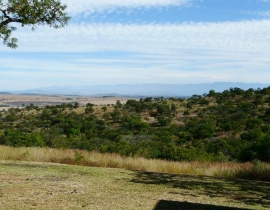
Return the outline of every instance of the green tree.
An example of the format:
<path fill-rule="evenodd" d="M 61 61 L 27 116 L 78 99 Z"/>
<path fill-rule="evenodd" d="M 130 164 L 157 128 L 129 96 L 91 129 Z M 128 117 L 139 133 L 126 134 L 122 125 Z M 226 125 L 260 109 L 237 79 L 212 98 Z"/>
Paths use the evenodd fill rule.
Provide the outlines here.
<path fill-rule="evenodd" d="M 171 104 L 171 111 L 175 117 L 176 113 L 177 115 L 177 108 L 176 104 L 172 103 L 174 104 Z"/>
<path fill-rule="evenodd" d="M 107 112 L 107 107 L 105 106 L 104 106 L 101 108 L 105 114 L 106 110 Z"/>
<path fill-rule="evenodd" d="M 88 113 L 92 113 L 90 114 L 94 113 L 94 108 L 92 107 L 87 107 L 86 109 L 85 107 L 85 111 L 86 115 Z"/>
<path fill-rule="evenodd" d="M 13 129 L 9 129 L 4 132 L 4 135 L 0 141 L 0 143 L 5 145 L 18 147 L 23 146 L 30 147 L 32 146 L 37 147 L 41 147 L 45 146 L 45 143 L 39 133 L 28 133 L 24 134 L 20 132 Z"/>
<path fill-rule="evenodd" d="M 116 123 L 120 121 L 121 113 L 119 109 L 115 109 L 112 113 L 111 111 L 111 117 L 114 123 L 115 122 Z"/>
<path fill-rule="evenodd" d="M 170 125 L 172 121 L 172 117 L 168 115 L 159 115 L 157 118 L 157 120 L 160 125 L 161 126 L 165 126 L 165 127 Z"/>
<path fill-rule="evenodd" d="M 3 39 L 3 43 L 12 48 L 17 48 L 17 38 L 11 38 L 11 33 L 17 29 L 11 23 L 19 23 L 22 27 L 27 25 L 32 27 L 33 30 L 38 25 L 47 25 L 51 27 L 58 28 L 63 27 L 69 22 L 70 18 L 65 11 L 68 6 L 61 4 L 60 0 L 4 0 L 6 1 L 0 0 L 0 38 Z"/>
<path fill-rule="evenodd" d="M 213 136 L 216 128 L 214 122 L 208 121 L 202 121 L 197 125 L 196 126 L 194 130 L 193 129 L 193 134 L 195 139 L 200 139 L 209 138 Z"/>
<path fill-rule="evenodd" d="M 79 108 L 79 103 L 77 102 L 74 103 L 74 107 L 75 109 Z"/>
<path fill-rule="evenodd" d="M 213 98 L 217 95 L 216 94 L 215 90 L 210 90 L 208 94 L 206 95 L 210 98 L 208 99 Z"/>
<path fill-rule="evenodd" d="M 140 131 L 149 129 L 150 126 L 147 123 L 143 122 L 140 116 L 125 116 L 123 119 L 122 127 L 128 130 L 134 131 L 138 131 L 138 132 Z"/>
<path fill-rule="evenodd" d="M 90 114 L 94 113 L 94 107 L 93 109 L 94 105 L 95 104 L 87 103 L 86 106 L 85 113 L 92 113 Z"/>
<path fill-rule="evenodd" d="M 163 104 L 158 104 L 157 107 L 157 111 L 159 115 L 165 114 L 170 115 L 171 113 L 171 107 L 166 103 L 161 103 Z"/>

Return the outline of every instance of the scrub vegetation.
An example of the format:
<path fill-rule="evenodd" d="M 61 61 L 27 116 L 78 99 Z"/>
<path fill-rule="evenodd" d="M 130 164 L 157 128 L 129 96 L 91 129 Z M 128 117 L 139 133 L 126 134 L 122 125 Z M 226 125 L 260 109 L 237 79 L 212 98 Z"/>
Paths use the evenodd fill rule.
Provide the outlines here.
<path fill-rule="evenodd" d="M 83 107 L 78 103 L 39 107 L 32 104 L 21 109 L 11 108 L 0 112 L 0 160 L 0 197 L 1 207 L 5 209 L 76 209 L 184 209 L 211 209 L 218 210 L 241 209 L 270 209 L 270 167 L 269 163 L 270 159 L 270 88 L 245 91 L 237 88 L 233 88 L 220 93 L 212 91 L 201 96 L 195 95 L 189 98 L 145 98 L 138 100 L 130 99 L 124 104 L 120 103 L 96 106 L 90 103 Z"/>
<path fill-rule="evenodd" d="M 40 107 L 33 104 L 22 109 L 12 108 L 7 111 L 0 111 L 0 144 L 8 146 L 19 147 L 23 146 L 30 147 L 42 147 L 78 149 L 103 153 L 114 153 L 130 157 L 142 157 L 152 159 L 161 159 L 175 161 L 228 162 L 270 162 L 270 156 L 270 88 L 244 90 L 237 88 L 232 88 L 221 93 L 213 91 L 203 95 L 194 95 L 188 99 L 178 98 L 146 98 L 138 100 L 128 100 L 124 105 L 119 101 L 113 105 L 96 106 L 90 103 L 81 108 L 79 103 Z"/>

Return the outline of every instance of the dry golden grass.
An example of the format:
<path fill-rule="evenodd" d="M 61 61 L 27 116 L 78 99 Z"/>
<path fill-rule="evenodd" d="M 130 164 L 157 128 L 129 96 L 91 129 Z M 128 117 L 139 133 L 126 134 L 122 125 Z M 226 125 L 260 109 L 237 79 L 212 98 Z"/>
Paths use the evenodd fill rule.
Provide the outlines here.
<path fill-rule="evenodd" d="M 118 168 L 146 172 L 152 172 L 174 174 L 181 174 L 198 175 L 213 176 L 231 178 L 239 178 L 261 180 L 269 181 L 270 177 L 270 165 L 261 163 L 226 163 L 182 162 L 177 162 L 153 159 L 147 159 L 139 157 L 123 157 L 117 154 L 102 154 L 98 152 L 91 152 L 67 149 L 37 148 L 16 148 L 4 146 L 0 146 L 0 160 L 14 160 L 23 161 L 44 162 L 61 163 L 75 165 L 93 166 L 97 167 Z"/>

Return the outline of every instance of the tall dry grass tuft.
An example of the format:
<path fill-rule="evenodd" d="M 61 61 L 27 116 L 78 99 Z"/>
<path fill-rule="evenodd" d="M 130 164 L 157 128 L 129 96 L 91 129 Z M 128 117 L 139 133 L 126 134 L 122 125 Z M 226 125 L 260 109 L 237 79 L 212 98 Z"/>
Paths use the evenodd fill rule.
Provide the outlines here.
<path fill-rule="evenodd" d="M 181 174 L 215 176 L 231 178 L 239 178 L 261 180 L 270 181 L 270 165 L 263 163 L 229 163 L 191 162 L 177 162 L 153 159 L 147 159 L 139 157 L 124 157 L 117 154 L 102 154 L 96 151 L 90 152 L 77 150 L 65 149 L 39 148 L 16 148 L 4 146 L 0 146 L 0 159 L 5 160 L 43 162 L 48 162 L 89 166 L 100 167 L 121 168 L 131 170 L 162 173 Z"/>
<path fill-rule="evenodd" d="M 259 161 L 255 161 L 252 163 L 247 164 L 245 168 L 241 168 L 238 170 L 233 172 L 232 175 L 233 178 L 237 178 L 255 180 L 266 181 L 270 181 L 270 169 L 269 164 L 264 163 Z"/>

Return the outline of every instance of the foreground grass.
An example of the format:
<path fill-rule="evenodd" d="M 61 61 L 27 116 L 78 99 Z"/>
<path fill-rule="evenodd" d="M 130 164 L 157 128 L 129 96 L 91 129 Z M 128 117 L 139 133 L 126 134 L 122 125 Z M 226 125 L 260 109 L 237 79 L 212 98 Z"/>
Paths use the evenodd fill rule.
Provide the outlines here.
<path fill-rule="evenodd" d="M 99 167 L 120 168 L 145 172 L 151 172 L 175 174 L 182 174 L 197 175 L 212 176 L 230 178 L 238 178 L 255 180 L 266 181 L 270 181 L 270 165 L 258 162 L 252 163 L 213 163 L 191 162 L 174 162 L 162 160 L 153 160 L 137 157 L 125 157 L 115 154 L 103 154 L 96 152 L 91 152 L 66 149 L 38 148 L 17 148 L 2 146 L 0 146 L 0 160 L 17 160 L 22 161 L 45 162 L 59 163 L 75 165 L 79 165 Z"/>
<path fill-rule="evenodd" d="M 163 209 L 206 210 L 259 209 L 270 209 L 270 182 L 248 181 L 216 178 L 206 176 L 174 175 L 170 174 L 147 172 L 138 172 L 121 169 L 103 168 L 65 165 L 49 163 L 44 163 L 13 161 L 0 161 L 0 209 L 69 209 L 131 209 L 149 209 L 158 210 Z"/>

